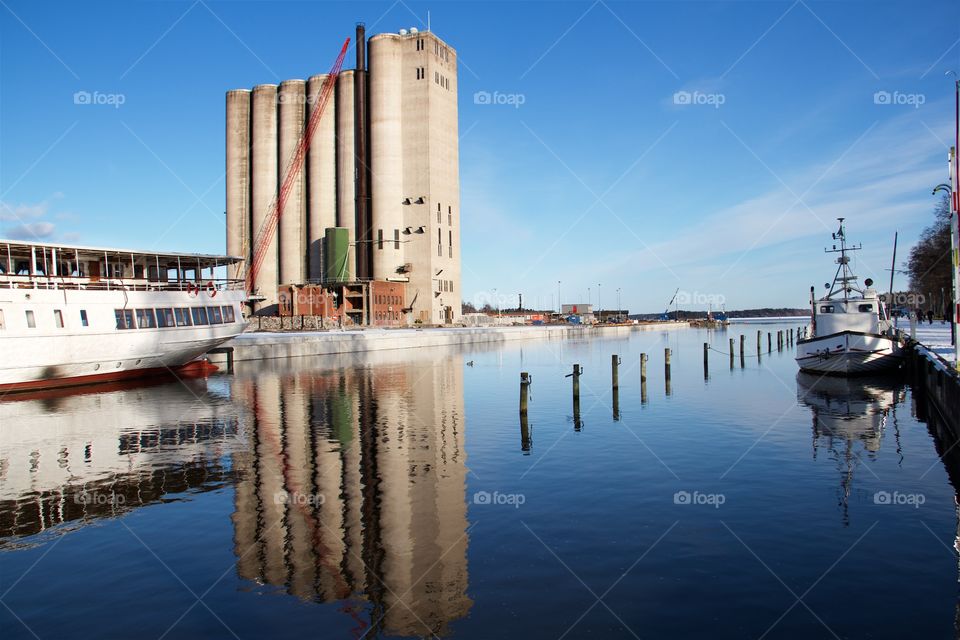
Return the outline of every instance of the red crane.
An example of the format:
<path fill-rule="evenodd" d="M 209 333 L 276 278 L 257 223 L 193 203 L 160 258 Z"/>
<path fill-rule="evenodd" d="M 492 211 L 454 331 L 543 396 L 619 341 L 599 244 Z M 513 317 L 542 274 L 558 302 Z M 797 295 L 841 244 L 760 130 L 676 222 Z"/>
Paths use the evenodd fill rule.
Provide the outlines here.
<path fill-rule="evenodd" d="M 253 240 L 252 256 L 247 270 L 246 287 L 248 292 L 253 292 L 255 279 L 261 265 L 277 229 L 279 219 L 283 212 L 294 183 L 302 168 L 312 138 L 319 125 L 321 117 L 332 94 L 351 39 L 347 38 L 319 93 L 317 104 L 286 167 L 281 185 L 269 208 L 269 213 L 260 226 Z"/>

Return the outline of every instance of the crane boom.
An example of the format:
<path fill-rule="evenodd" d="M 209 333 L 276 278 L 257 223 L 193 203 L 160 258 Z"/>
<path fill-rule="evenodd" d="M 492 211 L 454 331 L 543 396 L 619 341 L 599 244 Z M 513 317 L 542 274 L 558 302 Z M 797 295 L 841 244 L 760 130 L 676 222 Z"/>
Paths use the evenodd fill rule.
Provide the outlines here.
<path fill-rule="evenodd" d="M 269 211 L 254 236 L 252 256 L 247 270 L 246 285 L 248 292 L 253 292 L 255 279 L 276 231 L 279 221 L 296 179 L 302 168 L 312 138 L 319 125 L 321 117 L 332 94 L 351 39 L 347 38 L 319 93 L 317 104 L 285 168 L 282 182 L 274 199 L 270 204 Z"/>

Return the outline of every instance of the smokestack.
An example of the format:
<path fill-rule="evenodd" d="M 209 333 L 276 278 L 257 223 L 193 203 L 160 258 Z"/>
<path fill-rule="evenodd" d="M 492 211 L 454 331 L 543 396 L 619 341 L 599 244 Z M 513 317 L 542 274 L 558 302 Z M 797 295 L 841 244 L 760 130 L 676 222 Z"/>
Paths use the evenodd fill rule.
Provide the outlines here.
<path fill-rule="evenodd" d="M 359 22 L 356 27 L 356 65 L 354 85 L 354 144 L 355 180 L 356 198 L 355 196 L 357 279 L 371 279 L 372 271 L 371 248 L 372 235 L 370 220 L 370 183 L 368 141 L 369 126 L 367 93 L 368 83 L 366 64 L 366 50 L 365 25 Z"/>

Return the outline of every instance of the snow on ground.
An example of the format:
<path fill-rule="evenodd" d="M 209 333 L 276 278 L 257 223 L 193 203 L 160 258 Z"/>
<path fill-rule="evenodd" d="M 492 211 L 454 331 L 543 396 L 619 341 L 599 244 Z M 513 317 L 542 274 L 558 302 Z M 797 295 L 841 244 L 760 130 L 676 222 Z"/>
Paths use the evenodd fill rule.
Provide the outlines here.
<path fill-rule="evenodd" d="M 954 361 L 954 348 L 951 344 L 951 324 L 935 319 L 932 325 L 926 322 L 918 323 L 916 330 L 916 340 L 926 347 L 932 352 L 949 361 Z M 896 325 L 905 335 L 910 336 L 910 322 L 905 319 L 898 319 Z"/>

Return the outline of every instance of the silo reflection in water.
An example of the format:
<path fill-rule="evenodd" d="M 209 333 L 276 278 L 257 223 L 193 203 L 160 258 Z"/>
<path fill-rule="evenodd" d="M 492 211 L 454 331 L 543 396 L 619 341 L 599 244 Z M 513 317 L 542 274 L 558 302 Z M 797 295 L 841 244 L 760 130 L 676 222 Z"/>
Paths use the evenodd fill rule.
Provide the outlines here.
<path fill-rule="evenodd" d="M 425 360 L 365 365 L 347 356 L 328 371 L 270 372 L 257 367 L 255 379 L 239 372 L 235 385 L 247 387 L 253 416 L 249 449 L 235 457 L 238 481 L 233 519 L 238 572 L 242 578 L 277 587 L 296 597 L 320 602 L 347 601 L 341 611 L 356 618 L 358 628 L 398 635 L 444 634 L 449 623 L 465 616 L 472 604 L 467 595 L 467 518 L 461 357 L 453 356 L 442 362 Z"/>

